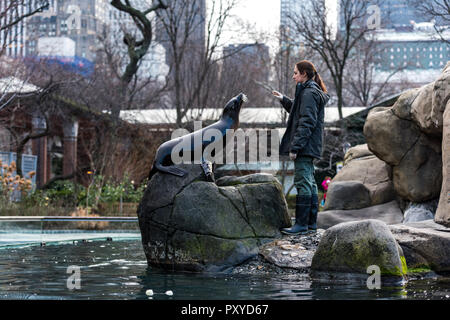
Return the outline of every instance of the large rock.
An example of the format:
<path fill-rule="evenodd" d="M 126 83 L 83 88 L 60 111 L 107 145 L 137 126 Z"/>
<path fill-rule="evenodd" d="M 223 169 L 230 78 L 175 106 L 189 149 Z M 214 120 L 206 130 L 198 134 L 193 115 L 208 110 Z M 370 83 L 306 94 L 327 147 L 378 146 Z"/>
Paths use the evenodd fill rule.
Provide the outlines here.
<path fill-rule="evenodd" d="M 421 131 L 427 134 L 435 136 L 440 138 L 442 133 L 442 127 L 440 128 L 433 122 L 432 117 L 432 101 L 434 90 L 435 83 L 433 82 L 421 88 L 417 97 L 411 105 L 411 115 L 414 122 L 419 126 Z"/>
<path fill-rule="evenodd" d="M 432 100 L 432 104 L 431 119 L 435 126 L 443 131 L 444 123 L 444 113 L 447 108 L 450 95 L 450 62 L 448 62 L 441 75 L 434 83 L 433 93 Z"/>
<path fill-rule="evenodd" d="M 373 156 L 373 154 L 368 148 L 367 144 L 363 144 L 361 145 L 357 145 L 353 147 L 350 148 L 347 152 L 344 157 L 344 168 L 350 162 L 355 159 L 359 159 L 367 157 Z"/>
<path fill-rule="evenodd" d="M 319 228 L 326 229 L 338 224 L 345 222 L 366 220 L 367 219 L 376 219 L 384 222 L 387 224 L 397 224 L 402 222 L 403 218 L 403 214 L 396 201 L 392 201 L 387 203 L 366 208 L 354 210 L 337 210 L 323 211 L 319 212 L 317 222 Z"/>
<path fill-rule="evenodd" d="M 366 207 L 377 205 L 392 201 L 396 197 L 392 180 L 392 170 L 390 166 L 372 154 L 366 145 L 359 145 L 349 149 L 345 156 L 344 166 L 333 179 L 331 185 L 337 182 L 352 181 L 357 181 L 365 186 L 369 193 L 370 202 L 366 204 Z M 327 194 L 327 199 L 326 210 L 331 209 L 342 209 L 343 206 L 339 207 L 333 203 Z M 358 206 L 353 205 L 353 209 L 363 208 L 365 206 Z M 338 199 L 344 195 L 335 194 Z M 353 201 L 353 198 L 348 198 L 347 201 Z M 340 190 L 346 192 L 341 186 Z"/>
<path fill-rule="evenodd" d="M 429 138 L 422 133 L 416 144 L 405 155 L 399 165 L 393 167 L 393 178 L 394 188 L 397 194 L 403 198 L 413 202 L 424 202 L 439 197 L 442 181 L 442 156 L 440 151 L 441 147 L 439 140 Z"/>
<path fill-rule="evenodd" d="M 416 143 L 421 134 L 417 125 L 412 121 L 398 117 L 393 111 L 391 106 L 386 108 L 374 108 L 369 113 L 364 126 L 364 133 L 368 146 L 369 150 L 373 152 L 376 156 L 390 165 L 393 166 L 399 165 L 405 155 Z"/>
<path fill-rule="evenodd" d="M 447 105 L 443 117 L 443 131 L 442 154 L 442 175 L 443 177 L 439 203 L 435 217 L 435 221 L 448 227 L 450 227 L 450 100 L 448 100 Z M 447 72 L 450 73 L 450 68 L 447 67 Z M 446 65 L 449 67 L 450 64 Z"/>
<path fill-rule="evenodd" d="M 406 259 L 409 270 L 414 272 L 414 269 L 419 269 L 419 271 L 433 270 L 437 273 L 450 274 L 450 229 L 442 226 L 436 223 L 432 220 L 405 224 L 393 225 L 389 226 L 394 237 L 402 248 Z"/>
<path fill-rule="evenodd" d="M 392 179 L 396 193 L 404 199 L 414 202 L 421 202 L 433 199 L 439 196 L 442 179 L 441 170 L 435 170 L 442 167 L 441 143 L 439 139 L 431 135 L 427 135 L 425 131 L 431 131 L 429 114 L 424 111 L 430 112 L 430 105 L 422 106 L 430 95 L 430 85 L 418 91 L 413 89 L 402 95 L 392 108 L 374 108 L 368 115 L 364 128 L 364 133 L 370 150 L 379 158 L 393 167 L 393 174 Z M 420 122 L 429 129 L 423 129 L 419 126 Z M 408 103 L 414 104 L 414 113 Z"/>
<path fill-rule="evenodd" d="M 358 181 L 347 181 L 337 182 L 333 181 L 330 185 L 327 194 L 324 210 L 347 210 L 358 209 L 362 208 L 369 207 L 371 203 L 370 195 L 369 191 L 365 185 Z"/>
<path fill-rule="evenodd" d="M 183 178 L 157 172 L 148 184 L 146 191 L 138 209 L 139 222 L 141 230 L 143 246 L 149 265 L 175 270 L 206 271 L 220 271 L 240 263 L 258 254 L 259 246 L 281 236 L 279 229 L 290 225 L 286 202 L 280 184 L 273 176 L 260 174 L 233 179 L 230 186 L 225 183 L 220 186 L 206 181 L 199 165 L 185 166 L 189 174 Z"/>
<path fill-rule="evenodd" d="M 391 279 L 402 280 L 407 271 L 406 263 L 402 252 L 387 225 L 381 221 L 369 219 L 362 221 L 342 223 L 326 230 L 312 259 L 311 274 L 312 278 L 319 278 L 323 277 L 338 278 L 343 275 L 352 274 L 357 274 L 361 275 L 367 279 L 368 276 L 367 271 L 368 267 L 375 265 L 380 268 L 382 278 L 386 277 Z"/>

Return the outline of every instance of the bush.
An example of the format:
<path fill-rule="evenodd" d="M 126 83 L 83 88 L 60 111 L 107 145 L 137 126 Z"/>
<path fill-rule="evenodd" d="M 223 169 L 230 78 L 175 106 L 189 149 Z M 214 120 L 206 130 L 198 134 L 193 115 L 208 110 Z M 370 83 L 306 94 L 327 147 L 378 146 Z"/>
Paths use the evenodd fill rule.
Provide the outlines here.
<path fill-rule="evenodd" d="M 77 207 L 79 206 L 84 207 L 87 205 L 93 207 L 100 203 L 111 203 L 120 202 L 122 197 L 122 202 L 140 202 L 146 187 L 146 180 L 136 187 L 130 179 L 126 176 L 119 184 L 111 181 L 104 182 L 104 178 L 99 175 L 94 177 L 93 181 L 89 187 L 77 184 L 67 180 L 54 182 L 47 190 L 37 190 L 30 195 L 26 201 L 31 205 L 44 206 Z"/>

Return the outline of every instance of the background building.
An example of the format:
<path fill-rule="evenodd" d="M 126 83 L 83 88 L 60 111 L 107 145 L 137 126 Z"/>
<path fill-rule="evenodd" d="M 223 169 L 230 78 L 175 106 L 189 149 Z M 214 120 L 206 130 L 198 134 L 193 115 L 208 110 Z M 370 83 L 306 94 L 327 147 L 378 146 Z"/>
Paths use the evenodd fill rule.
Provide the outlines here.
<path fill-rule="evenodd" d="M 10 28 L 0 31 L 0 46 L 5 45 L 6 48 L 5 53 L 6 55 L 14 58 L 26 55 L 27 43 L 27 20 L 25 18 Z M 33 0 L 28 0 L 27 5 L 17 4 L 17 10 L 10 10 L 11 0 L 0 0 L 0 26 L 5 25 L 18 17 L 21 17 L 31 12 L 40 7 L 40 4 Z M 50 2 L 54 4 L 55 0 L 52 0 Z"/>
<path fill-rule="evenodd" d="M 186 46 L 196 49 L 196 53 L 201 54 L 205 51 L 206 13 L 206 0 L 195 0 L 194 6 L 187 5 L 183 5 L 183 1 L 171 2 L 174 0 L 166 0 L 166 3 L 170 6 L 173 2 L 175 5 L 174 9 L 176 14 L 172 14 L 173 18 L 177 19 L 179 30 L 177 31 L 178 39 L 182 39 L 184 36 L 186 22 L 191 28 Z M 173 44 L 170 39 L 162 24 L 157 22 L 155 26 L 155 40 L 164 47 L 166 54 L 166 59 L 165 61 L 167 65 L 171 65 L 173 58 L 172 59 Z M 184 21 L 184 17 L 190 17 L 189 23 Z"/>
<path fill-rule="evenodd" d="M 293 20 L 295 16 L 300 15 L 303 10 L 311 10 L 313 0 L 306 0 L 302 1 L 292 0 L 280 0 L 280 25 L 281 39 L 280 44 L 282 49 L 286 48 L 288 44 L 295 47 L 301 47 L 300 42 L 296 35 L 296 25 Z"/>
<path fill-rule="evenodd" d="M 376 40 L 381 49 L 376 67 L 378 70 L 385 71 L 396 69 L 401 67 L 412 70 L 415 69 L 434 69 L 441 70 L 450 59 L 450 44 L 444 41 L 437 35 L 431 36 L 429 32 L 422 31 L 402 32 L 393 32 L 388 30 L 382 31 L 376 33 Z M 450 31 L 445 36 L 450 40 Z"/>
<path fill-rule="evenodd" d="M 37 48 L 38 39 L 42 37 L 67 37 L 71 39 L 75 42 L 75 56 L 87 59 L 91 61 L 95 60 L 97 48 L 97 35 L 102 29 L 107 20 L 109 3 L 107 0 L 60 0 L 56 1 L 51 1 L 48 9 L 41 13 L 32 16 L 27 22 L 27 30 L 28 34 L 27 39 L 27 55 L 38 55 Z"/>

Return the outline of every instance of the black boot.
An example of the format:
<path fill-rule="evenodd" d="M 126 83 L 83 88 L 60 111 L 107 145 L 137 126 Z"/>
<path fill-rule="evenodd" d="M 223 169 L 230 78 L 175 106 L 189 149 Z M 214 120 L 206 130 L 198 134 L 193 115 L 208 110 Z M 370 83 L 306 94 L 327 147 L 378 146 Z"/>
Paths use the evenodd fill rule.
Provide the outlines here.
<path fill-rule="evenodd" d="M 318 199 L 318 195 L 317 194 L 313 194 L 311 198 L 311 208 L 308 221 L 308 229 L 309 233 L 315 233 L 317 229 L 317 218 L 319 207 Z"/>
<path fill-rule="evenodd" d="M 296 223 L 290 228 L 285 228 L 280 231 L 284 234 L 291 235 L 300 235 L 307 234 L 308 230 L 308 220 L 311 208 L 311 196 L 307 196 L 297 195 L 296 200 Z"/>

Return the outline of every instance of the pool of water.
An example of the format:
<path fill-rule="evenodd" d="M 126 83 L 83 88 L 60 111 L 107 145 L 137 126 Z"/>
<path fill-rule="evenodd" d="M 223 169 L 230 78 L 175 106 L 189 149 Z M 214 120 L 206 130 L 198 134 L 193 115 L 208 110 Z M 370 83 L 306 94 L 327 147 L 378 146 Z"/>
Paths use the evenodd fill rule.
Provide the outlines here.
<path fill-rule="evenodd" d="M 217 299 L 232 300 L 247 299 L 381 299 L 441 299 L 450 300 L 450 279 L 444 278 L 411 281 L 401 287 L 383 288 L 379 290 L 371 290 L 359 285 L 328 284 L 312 282 L 307 275 L 270 275 L 200 274 L 166 272 L 148 267 L 145 258 L 140 240 L 105 241 L 101 240 L 54 245 L 4 248 L 0 250 L 0 299 L 151 299 L 156 300 L 185 299 L 200 300 Z M 79 267 L 79 289 L 74 288 L 76 274 L 71 266 Z M 152 290 L 154 295 L 147 295 L 148 290 Z"/>

